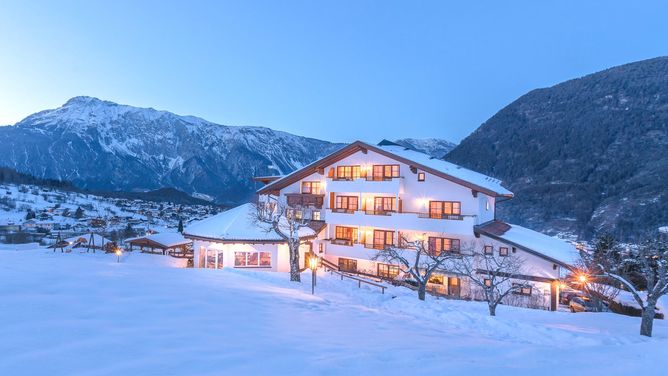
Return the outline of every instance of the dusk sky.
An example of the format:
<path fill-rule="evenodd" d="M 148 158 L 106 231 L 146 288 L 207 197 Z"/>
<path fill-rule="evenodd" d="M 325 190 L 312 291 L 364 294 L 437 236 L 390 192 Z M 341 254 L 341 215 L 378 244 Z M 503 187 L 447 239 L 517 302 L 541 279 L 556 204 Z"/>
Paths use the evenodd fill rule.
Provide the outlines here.
<path fill-rule="evenodd" d="M 329 1 L 255 1 L 221 2 L 189 1 L 0 1 L 0 124 L 12 124 L 34 112 L 60 106 L 73 96 L 88 95 L 125 104 L 166 110 L 185 115 L 195 115 L 220 124 L 265 126 L 302 135 L 335 141 L 370 140 L 405 137 L 436 137 L 458 142 L 504 106 L 528 91 L 621 64 L 668 54 L 668 2 L 561 1 L 459 2 Z"/>

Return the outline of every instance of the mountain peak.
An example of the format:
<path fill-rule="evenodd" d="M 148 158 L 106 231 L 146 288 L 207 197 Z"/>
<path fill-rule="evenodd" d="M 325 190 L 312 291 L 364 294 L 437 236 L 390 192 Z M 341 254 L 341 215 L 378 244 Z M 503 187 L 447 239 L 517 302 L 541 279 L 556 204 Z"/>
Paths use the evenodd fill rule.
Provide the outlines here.
<path fill-rule="evenodd" d="M 113 102 L 102 100 L 98 98 L 89 96 L 76 96 L 69 99 L 62 107 L 84 106 L 95 105 L 119 105 Z"/>

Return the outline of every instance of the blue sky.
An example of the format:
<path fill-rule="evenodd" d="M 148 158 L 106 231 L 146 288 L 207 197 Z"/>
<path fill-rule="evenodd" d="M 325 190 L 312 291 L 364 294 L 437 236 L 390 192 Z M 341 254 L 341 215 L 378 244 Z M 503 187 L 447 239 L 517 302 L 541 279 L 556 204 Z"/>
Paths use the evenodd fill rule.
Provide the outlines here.
<path fill-rule="evenodd" d="M 0 1 L 0 124 L 13 124 L 33 112 L 59 106 L 72 96 L 89 95 L 121 103 L 199 116 L 221 124 L 265 126 L 303 135 L 336 141 L 369 140 L 403 137 L 438 137 L 458 142 L 504 106 L 528 91 L 624 63 L 668 54 L 668 2 L 565 1 L 461 2 L 431 1 L 248 1 L 226 2 L 186 1 Z"/>

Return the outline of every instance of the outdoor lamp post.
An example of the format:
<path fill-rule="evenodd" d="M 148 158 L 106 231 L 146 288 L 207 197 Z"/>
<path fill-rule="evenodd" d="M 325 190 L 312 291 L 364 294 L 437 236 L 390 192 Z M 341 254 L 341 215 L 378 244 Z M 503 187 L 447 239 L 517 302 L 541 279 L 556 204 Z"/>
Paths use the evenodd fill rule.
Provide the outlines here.
<path fill-rule="evenodd" d="M 117 256 L 117 263 L 121 262 L 120 261 L 120 256 L 122 255 L 122 251 L 120 247 L 118 248 L 116 248 L 115 253 Z"/>
<path fill-rule="evenodd" d="M 314 255 L 312 255 L 309 259 L 309 266 L 312 272 L 312 294 L 314 294 L 314 288 L 316 284 L 316 271 L 318 264 L 318 257 Z"/>

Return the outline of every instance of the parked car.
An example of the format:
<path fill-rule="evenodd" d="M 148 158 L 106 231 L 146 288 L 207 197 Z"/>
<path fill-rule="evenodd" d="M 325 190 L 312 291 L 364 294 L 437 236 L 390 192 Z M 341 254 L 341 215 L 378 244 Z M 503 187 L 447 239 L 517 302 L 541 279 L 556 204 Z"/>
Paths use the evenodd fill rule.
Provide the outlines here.
<path fill-rule="evenodd" d="M 571 299 L 580 295 L 581 295 L 581 293 L 574 291 L 562 291 L 560 294 L 560 304 L 567 305 L 569 305 Z"/>
<path fill-rule="evenodd" d="M 569 305 L 570 311 L 574 313 L 579 312 L 597 312 L 598 310 L 596 306 L 589 298 L 581 296 L 575 296 L 570 299 Z"/>

